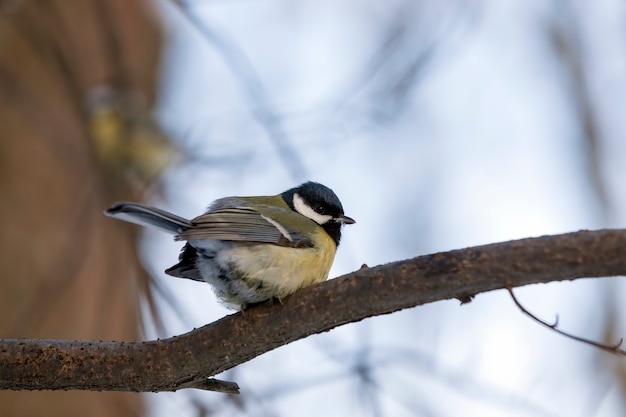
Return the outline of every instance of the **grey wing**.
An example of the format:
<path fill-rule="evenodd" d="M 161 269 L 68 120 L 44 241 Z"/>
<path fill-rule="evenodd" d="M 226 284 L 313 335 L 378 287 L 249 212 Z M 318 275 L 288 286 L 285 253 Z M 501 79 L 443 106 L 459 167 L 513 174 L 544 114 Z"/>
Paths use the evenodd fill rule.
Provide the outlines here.
<path fill-rule="evenodd" d="M 270 217 L 261 213 L 251 207 L 230 207 L 211 211 L 192 220 L 190 228 L 181 232 L 176 236 L 176 240 L 212 239 L 217 240 L 262 243 L 266 243 L 289 247 L 310 247 L 312 244 L 311 240 L 303 236 L 295 230 L 291 230 Z"/>

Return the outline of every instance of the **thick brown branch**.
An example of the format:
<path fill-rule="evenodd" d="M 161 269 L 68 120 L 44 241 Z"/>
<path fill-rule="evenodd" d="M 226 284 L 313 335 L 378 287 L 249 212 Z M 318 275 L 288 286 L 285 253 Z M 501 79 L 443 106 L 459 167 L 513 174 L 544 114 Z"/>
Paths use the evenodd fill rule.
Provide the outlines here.
<path fill-rule="evenodd" d="M 371 268 L 366 268 L 326 282 L 303 289 L 279 304 L 257 306 L 246 310 L 245 315 L 234 314 L 180 336 L 149 342 L 107 342 L 24 340 L 0 340 L 0 389 L 38 390 L 49 389 L 115 390 L 124 391 L 168 391 L 191 387 L 221 391 L 231 391 L 236 388 L 231 384 L 207 378 L 295 340 L 369 317 L 440 300 L 454 298 L 464 299 L 481 292 L 536 283 L 591 277 L 626 275 L 626 230 L 587 231 L 507 242 L 424 256 Z"/>

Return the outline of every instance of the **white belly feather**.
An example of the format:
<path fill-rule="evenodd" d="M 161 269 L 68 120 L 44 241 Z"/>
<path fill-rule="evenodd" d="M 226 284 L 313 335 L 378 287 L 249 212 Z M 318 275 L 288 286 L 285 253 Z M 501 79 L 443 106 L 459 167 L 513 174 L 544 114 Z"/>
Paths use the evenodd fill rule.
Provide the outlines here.
<path fill-rule="evenodd" d="M 243 305 L 265 301 L 272 298 L 283 298 L 303 287 L 326 280 L 334 259 L 336 248 L 335 243 L 324 231 L 320 231 L 320 235 L 314 240 L 319 244 L 315 247 L 301 248 L 292 248 L 268 244 L 255 244 L 237 245 L 227 242 L 204 239 L 188 242 L 195 247 L 204 249 L 214 253 L 214 257 L 210 260 L 206 258 L 198 259 L 197 266 L 203 279 L 214 287 L 218 297 L 228 304 Z M 230 271 L 227 278 L 220 271 Z"/>

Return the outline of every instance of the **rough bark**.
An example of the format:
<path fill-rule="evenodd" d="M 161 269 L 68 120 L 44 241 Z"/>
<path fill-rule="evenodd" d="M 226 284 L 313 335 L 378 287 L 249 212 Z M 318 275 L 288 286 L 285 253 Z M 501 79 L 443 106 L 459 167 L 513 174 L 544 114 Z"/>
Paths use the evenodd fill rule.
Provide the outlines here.
<path fill-rule="evenodd" d="M 54 390 L 63 389 L 133 391 L 170 391 L 185 388 L 198 388 L 219 391 L 233 392 L 237 386 L 208 378 L 271 350 L 315 333 L 323 332 L 344 324 L 436 301 L 454 298 L 466 300 L 479 293 L 503 288 L 589 277 L 604 277 L 626 275 L 626 230 L 601 230 L 525 239 L 423 256 L 370 268 L 366 267 L 338 278 L 303 289 L 279 303 L 255 306 L 242 313 L 234 314 L 180 336 L 148 342 L 110 342 L 31 340 L 0 340 L 0 389 L 29 390 Z"/>

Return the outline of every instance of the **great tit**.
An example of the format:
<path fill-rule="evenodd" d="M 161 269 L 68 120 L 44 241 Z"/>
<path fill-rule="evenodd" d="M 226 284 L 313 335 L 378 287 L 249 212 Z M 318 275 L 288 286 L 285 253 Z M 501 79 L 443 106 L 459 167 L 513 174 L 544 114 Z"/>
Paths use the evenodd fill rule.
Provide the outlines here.
<path fill-rule="evenodd" d="M 281 299 L 303 287 L 326 280 L 341 238 L 341 227 L 345 224 L 352 224 L 356 221 L 345 215 L 340 200 L 330 188 L 316 182 L 307 182 L 275 196 L 241 197 L 224 197 L 213 202 L 205 213 L 191 220 L 186 219 L 163 210 L 135 203 L 120 202 L 105 211 L 106 215 L 137 224 L 156 228 L 175 235 L 175 240 L 186 241 L 179 257 L 179 263 L 164 271 L 172 276 L 210 283 L 218 298 L 231 308 L 244 310 L 248 305 L 266 301 L 274 298 Z"/>

